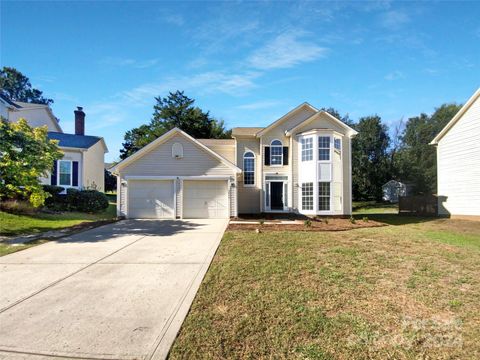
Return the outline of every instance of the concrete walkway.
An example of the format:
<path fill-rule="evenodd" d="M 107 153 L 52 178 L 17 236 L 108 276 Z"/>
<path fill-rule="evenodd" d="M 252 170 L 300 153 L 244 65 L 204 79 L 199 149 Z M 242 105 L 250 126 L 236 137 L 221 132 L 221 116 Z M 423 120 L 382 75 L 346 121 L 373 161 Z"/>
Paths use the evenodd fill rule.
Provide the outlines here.
<path fill-rule="evenodd" d="M 127 220 L 101 227 L 9 255 L 0 258 L 0 359 L 47 359 L 52 357 L 74 359 L 162 359 L 166 357 L 217 248 L 229 220 Z"/>

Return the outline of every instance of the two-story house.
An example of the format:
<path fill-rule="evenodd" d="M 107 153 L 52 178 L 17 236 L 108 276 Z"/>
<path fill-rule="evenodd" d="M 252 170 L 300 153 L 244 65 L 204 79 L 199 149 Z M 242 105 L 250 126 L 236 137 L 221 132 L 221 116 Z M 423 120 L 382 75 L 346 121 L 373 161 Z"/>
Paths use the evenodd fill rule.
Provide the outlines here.
<path fill-rule="evenodd" d="M 224 218 L 248 213 L 279 212 L 290 212 L 308 215 L 350 215 L 352 210 L 351 185 L 351 140 L 357 132 L 325 111 L 321 111 L 307 103 L 303 103 L 265 128 L 254 127 L 234 128 L 232 132 L 233 139 L 224 140 L 206 139 L 195 139 L 176 127 L 115 166 L 113 170 L 118 179 L 117 204 L 118 215 L 133 218 Z"/>
<path fill-rule="evenodd" d="M 75 134 L 64 133 L 57 119 L 48 105 L 13 101 L 0 94 L 0 115 L 8 121 L 15 122 L 24 117 L 31 127 L 47 126 L 49 139 L 57 140 L 59 148 L 63 151 L 63 157 L 54 163 L 52 172 L 46 178 L 40 178 L 41 183 L 61 186 L 65 188 L 91 188 L 104 192 L 104 156 L 108 149 L 102 137 L 85 135 L 85 114 L 80 106 L 74 111 L 75 121 Z"/>

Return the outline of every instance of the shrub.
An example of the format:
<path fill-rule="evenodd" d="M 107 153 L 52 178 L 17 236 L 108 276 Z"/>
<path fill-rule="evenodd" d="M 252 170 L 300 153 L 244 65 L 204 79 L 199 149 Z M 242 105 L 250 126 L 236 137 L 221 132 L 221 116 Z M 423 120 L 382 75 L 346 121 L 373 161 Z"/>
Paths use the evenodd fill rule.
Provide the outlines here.
<path fill-rule="evenodd" d="M 260 225 L 264 225 L 265 221 L 264 219 L 260 219 L 259 222 Z"/>
<path fill-rule="evenodd" d="M 17 214 L 33 214 L 39 210 L 35 208 L 32 205 L 32 204 L 25 200 L 8 200 L 6 201 L 0 201 L 0 210 L 10 213 Z"/>
<path fill-rule="evenodd" d="M 304 221 L 304 226 L 307 227 L 311 227 L 312 225 L 312 223 L 310 219 L 308 219 Z"/>
<path fill-rule="evenodd" d="M 109 206 L 108 199 L 105 194 L 95 190 L 84 190 L 78 191 L 75 192 L 67 193 L 67 198 L 70 197 L 68 201 L 69 204 L 74 206 L 76 211 L 85 212 L 98 212 L 104 210 Z"/>
<path fill-rule="evenodd" d="M 328 224 L 329 223 L 329 219 L 327 218 L 324 219 L 325 224 Z"/>
<path fill-rule="evenodd" d="M 46 203 L 47 207 L 53 210 L 62 211 L 96 212 L 104 210 L 108 207 L 108 199 L 106 195 L 96 190 L 80 190 L 72 188 L 67 189 L 66 194 L 61 194 L 63 188 L 56 186 L 49 186 L 45 191 L 49 192 L 52 196 L 48 198 Z"/>
<path fill-rule="evenodd" d="M 352 224 L 355 224 L 356 222 L 355 218 L 352 216 L 351 215 L 350 219 L 349 219 Z"/>
<path fill-rule="evenodd" d="M 364 222 L 369 222 L 369 218 L 366 216 L 364 216 L 363 219 Z"/>

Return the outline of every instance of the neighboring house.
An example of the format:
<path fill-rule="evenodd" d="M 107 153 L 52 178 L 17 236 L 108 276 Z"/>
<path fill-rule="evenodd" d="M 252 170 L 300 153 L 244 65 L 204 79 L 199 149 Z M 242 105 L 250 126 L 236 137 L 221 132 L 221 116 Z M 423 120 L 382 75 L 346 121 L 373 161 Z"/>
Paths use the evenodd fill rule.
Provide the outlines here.
<path fill-rule="evenodd" d="M 480 87 L 460 110 L 433 140 L 430 144 L 437 145 L 437 159 L 438 209 L 439 215 L 450 216 L 480 216 Z"/>
<path fill-rule="evenodd" d="M 290 212 L 308 215 L 351 215 L 351 139 L 357 132 L 329 114 L 304 103 L 265 128 L 233 128 L 232 139 L 225 140 L 205 139 L 195 139 L 176 127 L 112 168 L 112 172 L 117 176 L 117 215 L 133 218 L 220 218 L 233 217 L 243 213 Z"/>
<path fill-rule="evenodd" d="M 383 200 L 393 203 L 399 203 L 399 196 L 408 196 L 411 191 L 411 185 L 395 180 L 390 180 L 382 186 L 383 196 Z"/>
<path fill-rule="evenodd" d="M 55 162 L 52 173 L 48 177 L 39 179 L 44 184 L 58 185 L 67 188 L 90 188 L 104 191 L 104 156 L 108 151 L 103 137 L 84 135 L 85 123 L 85 114 L 80 106 L 75 112 L 75 134 L 64 134 L 57 119 L 48 105 L 36 104 L 12 101 L 4 96 L 0 96 L 0 115 L 11 122 L 15 122 L 24 117 L 31 127 L 48 126 L 48 138 L 60 141 L 59 146 L 64 154 L 62 159 Z"/>

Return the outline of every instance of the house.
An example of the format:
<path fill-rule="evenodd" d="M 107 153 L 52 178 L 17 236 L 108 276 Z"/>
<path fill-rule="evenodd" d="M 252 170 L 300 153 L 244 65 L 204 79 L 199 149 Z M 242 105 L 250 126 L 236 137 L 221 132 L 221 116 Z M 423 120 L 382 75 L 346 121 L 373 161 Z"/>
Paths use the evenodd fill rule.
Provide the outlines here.
<path fill-rule="evenodd" d="M 59 141 L 58 145 L 64 154 L 62 158 L 54 163 L 52 172 L 48 177 L 40 178 L 42 184 L 58 185 L 67 188 L 91 188 L 104 192 L 104 156 L 108 149 L 102 137 L 85 135 L 85 114 L 80 106 L 74 111 L 75 117 L 75 134 L 64 133 L 57 119 L 48 105 L 13 101 L 2 95 L 0 95 L 0 112 L 1 116 L 11 122 L 15 122 L 24 117 L 31 127 L 48 126 L 48 138 Z"/>
<path fill-rule="evenodd" d="M 382 186 L 383 200 L 393 203 L 399 203 L 399 196 L 407 196 L 410 194 L 412 186 L 409 184 L 395 180 L 390 180 Z"/>
<path fill-rule="evenodd" d="M 265 128 L 255 127 L 233 128 L 232 139 L 223 140 L 207 139 L 195 139 L 179 129 L 173 129 L 113 167 L 112 171 L 117 177 L 117 215 L 132 218 L 226 218 L 248 213 L 298 213 L 308 215 L 351 215 L 351 140 L 357 132 L 325 111 L 321 111 L 307 103 L 303 103 Z"/>
<path fill-rule="evenodd" d="M 480 217 L 480 87 L 445 127 L 440 132 L 430 144 L 437 146 L 437 161 L 438 211 L 439 215 L 457 217 Z"/>

